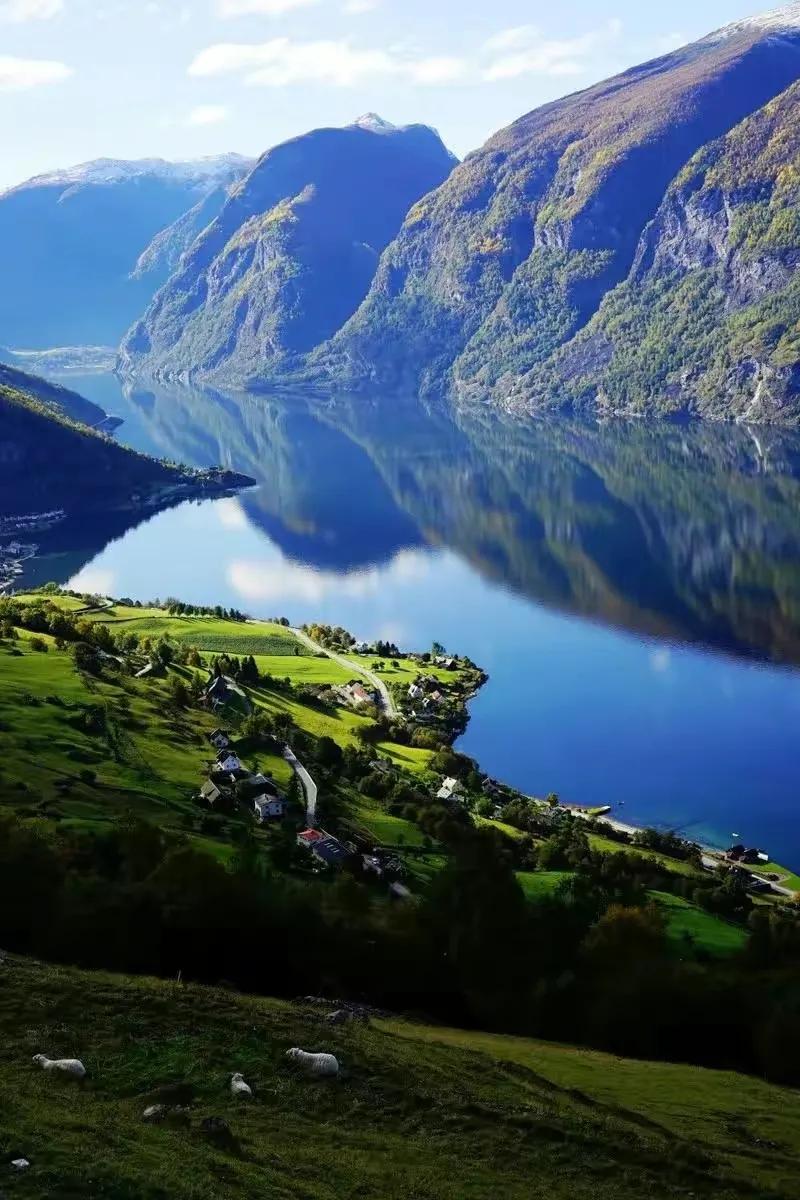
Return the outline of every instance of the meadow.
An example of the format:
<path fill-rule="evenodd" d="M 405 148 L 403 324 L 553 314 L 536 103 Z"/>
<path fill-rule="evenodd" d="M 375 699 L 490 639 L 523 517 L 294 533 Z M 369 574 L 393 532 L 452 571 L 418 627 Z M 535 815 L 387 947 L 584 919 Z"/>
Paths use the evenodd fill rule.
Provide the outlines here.
<path fill-rule="evenodd" d="M 526 1039 L 385 1019 L 331 1028 L 314 1008 L 186 984 L 48 966 L 11 956 L 0 970 L 0 1162 L 9 1199 L 101 1197 L 113 1200 L 214 1200 L 221 1195 L 289 1200 L 465 1200 L 532 1200 L 626 1200 L 713 1197 L 717 1200 L 788 1200 L 800 1185 L 800 1114 L 794 1092 L 732 1073 L 637 1061 Z M 339 1080 L 316 1083 L 295 1075 L 284 1056 L 293 1045 L 335 1052 L 343 1068 Z M 54 1080 L 31 1064 L 37 1052 L 81 1057 L 90 1075 L 82 1088 Z M 185 1117 L 154 1126 L 141 1121 L 145 1107 L 176 1095 L 190 1105 Z M 202 1135 L 201 1121 L 212 1115 L 227 1122 L 233 1139 L 225 1149 Z M 241 1071 L 255 1092 L 252 1103 L 234 1103 L 228 1088 L 232 1071 Z M 29 1159 L 30 1169 L 16 1176 L 5 1165 L 17 1155 Z"/>

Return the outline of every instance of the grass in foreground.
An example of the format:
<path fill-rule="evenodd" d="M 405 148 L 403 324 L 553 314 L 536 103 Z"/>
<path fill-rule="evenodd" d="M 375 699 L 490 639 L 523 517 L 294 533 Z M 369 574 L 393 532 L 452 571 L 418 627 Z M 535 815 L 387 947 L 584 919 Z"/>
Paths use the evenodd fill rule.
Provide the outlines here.
<path fill-rule="evenodd" d="M 384 1020 L 366 1026 L 327 1028 L 316 1011 L 213 989 L 79 972 L 12 958 L 0 972 L 0 1171 L 8 1198 L 103 1196 L 113 1200 L 209 1200 L 220 1197 L 388 1200 L 491 1200 L 500 1195 L 515 1200 L 638 1200 L 642 1197 L 793 1198 L 799 1184 L 800 1111 L 795 1093 L 733 1074 L 628 1060 L 534 1041 Z M 196 1091 L 189 1128 L 144 1125 L 140 1116 L 159 1086 L 187 1083 Z M 339 1081 L 315 1084 L 292 1074 L 283 1055 L 291 1045 L 334 1051 L 344 1068 Z M 53 1080 L 31 1065 L 32 1054 L 81 1056 L 91 1075 L 83 1089 Z M 223 1116 L 240 1144 L 236 1153 L 209 1146 L 198 1130 L 201 1117 Z M 252 1105 L 236 1106 L 228 1093 L 229 1074 L 240 1069 L 256 1091 Z M 31 1160 L 31 1170 L 14 1176 L 5 1165 L 19 1154 Z"/>

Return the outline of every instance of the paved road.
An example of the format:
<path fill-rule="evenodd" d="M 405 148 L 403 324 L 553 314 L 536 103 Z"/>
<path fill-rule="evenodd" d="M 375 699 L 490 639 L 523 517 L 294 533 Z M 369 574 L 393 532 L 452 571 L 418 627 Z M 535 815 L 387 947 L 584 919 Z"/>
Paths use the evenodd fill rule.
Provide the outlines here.
<path fill-rule="evenodd" d="M 386 684 L 381 680 L 377 674 L 341 655 L 328 649 L 316 642 L 301 630 L 296 628 L 291 630 L 299 640 L 316 653 L 323 653 L 349 671 L 355 672 L 366 678 L 379 694 L 381 707 L 386 715 L 390 718 L 397 718 L 400 714 L 393 698 Z"/>
<path fill-rule="evenodd" d="M 318 795 L 318 790 L 317 786 L 304 766 L 299 762 L 291 748 L 287 744 L 284 748 L 283 757 L 292 767 L 301 782 L 306 798 L 306 821 L 309 828 L 315 827 Z"/>

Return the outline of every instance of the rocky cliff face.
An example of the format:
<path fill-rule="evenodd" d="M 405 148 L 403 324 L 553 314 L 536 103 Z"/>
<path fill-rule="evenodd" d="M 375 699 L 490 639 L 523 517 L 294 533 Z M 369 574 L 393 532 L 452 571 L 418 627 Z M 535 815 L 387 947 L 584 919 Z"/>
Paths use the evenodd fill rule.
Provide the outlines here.
<path fill-rule="evenodd" d="M 320 129 L 268 151 L 183 259 L 179 268 L 126 338 L 121 353 L 122 368 L 167 377 L 245 378 L 265 374 L 292 361 L 332 336 L 356 309 L 370 286 L 382 250 L 397 232 L 410 205 L 445 179 L 455 162 L 434 131 L 424 126 L 395 128 L 371 116 L 345 129 Z"/>
<path fill-rule="evenodd" d="M 380 381 L 505 401 L 520 379 L 588 325 L 606 295 L 628 277 L 644 231 L 656 215 L 672 182 L 698 150 L 724 135 L 800 78 L 800 29 L 797 6 L 767 21 L 742 22 L 688 47 L 532 113 L 500 133 L 456 169 L 444 185 L 412 208 L 396 241 L 386 250 L 367 300 L 333 342 L 315 357 L 321 375 L 349 384 Z M 604 352 L 602 337 L 590 360 Z"/>
<path fill-rule="evenodd" d="M 800 85 L 794 85 L 725 136 L 701 150 L 680 173 L 641 239 L 630 278 L 607 298 L 589 326 L 542 368 L 535 369 L 512 389 L 512 397 L 524 405 L 562 403 L 616 412 L 690 413 L 710 417 L 732 417 L 754 423 L 800 421 L 800 149 Z"/>
<path fill-rule="evenodd" d="M 251 163 L 237 155 L 188 163 L 169 163 L 158 160 L 135 162 L 103 160 L 38 177 L 0 194 L 0 260 L 3 265 L 3 287 L 0 293 L 0 343 L 12 348 L 35 349 L 58 346 L 106 344 L 115 347 L 131 322 L 140 314 L 167 275 L 164 264 L 156 255 L 151 256 L 150 269 L 136 272 L 137 264 L 155 237 L 205 198 L 237 181 Z"/>

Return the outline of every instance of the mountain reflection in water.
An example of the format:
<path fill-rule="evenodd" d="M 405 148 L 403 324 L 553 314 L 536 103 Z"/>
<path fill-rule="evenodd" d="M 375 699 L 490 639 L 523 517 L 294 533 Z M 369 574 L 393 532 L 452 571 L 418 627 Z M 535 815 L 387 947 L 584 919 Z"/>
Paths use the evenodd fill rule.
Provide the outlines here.
<path fill-rule="evenodd" d="M 483 575 L 534 601 L 634 631 L 788 663 L 800 662 L 800 436 L 707 424 L 518 422 L 486 409 L 450 414 L 392 398 L 338 397 L 327 402 L 252 394 L 235 397 L 174 388 L 126 395 L 127 406 L 137 411 L 161 454 L 198 466 L 223 464 L 254 476 L 261 484 L 239 501 L 249 520 L 290 558 L 316 568 L 343 572 L 389 561 L 399 550 L 417 546 L 448 547 Z"/>
<path fill-rule="evenodd" d="M 489 410 L 450 413 L 391 397 L 221 396 L 175 387 L 121 394 L 115 379 L 97 377 L 72 384 L 125 420 L 117 436 L 141 449 L 200 466 L 222 463 L 256 478 L 259 485 L 233 500 L 181 506 L 128 530 L 82 530 L 81 551 L 40 564 L 40 575 L 143 600 L 171 594 L 193 602 L 234 605 L 259 615 L 330 621 L 368 638 L 381 636 L 424 649 L 434 638 L 481 663 L 492 677 L 472 706 L 472 721 L 460 745 L 491 773 L 533 793 L 556 791 L 569 801 L 612 805 L 624 819 L 681 829 L 698 838 L 724 843 L 734 831 L 800 867 L 800 826 L 795 811 L 800 788 L 796 735 L 800 711 L 800 638 L 800 441 L 794 435 L 706 425 L 680 426 L 644 423 L 515 422 Z"/>

